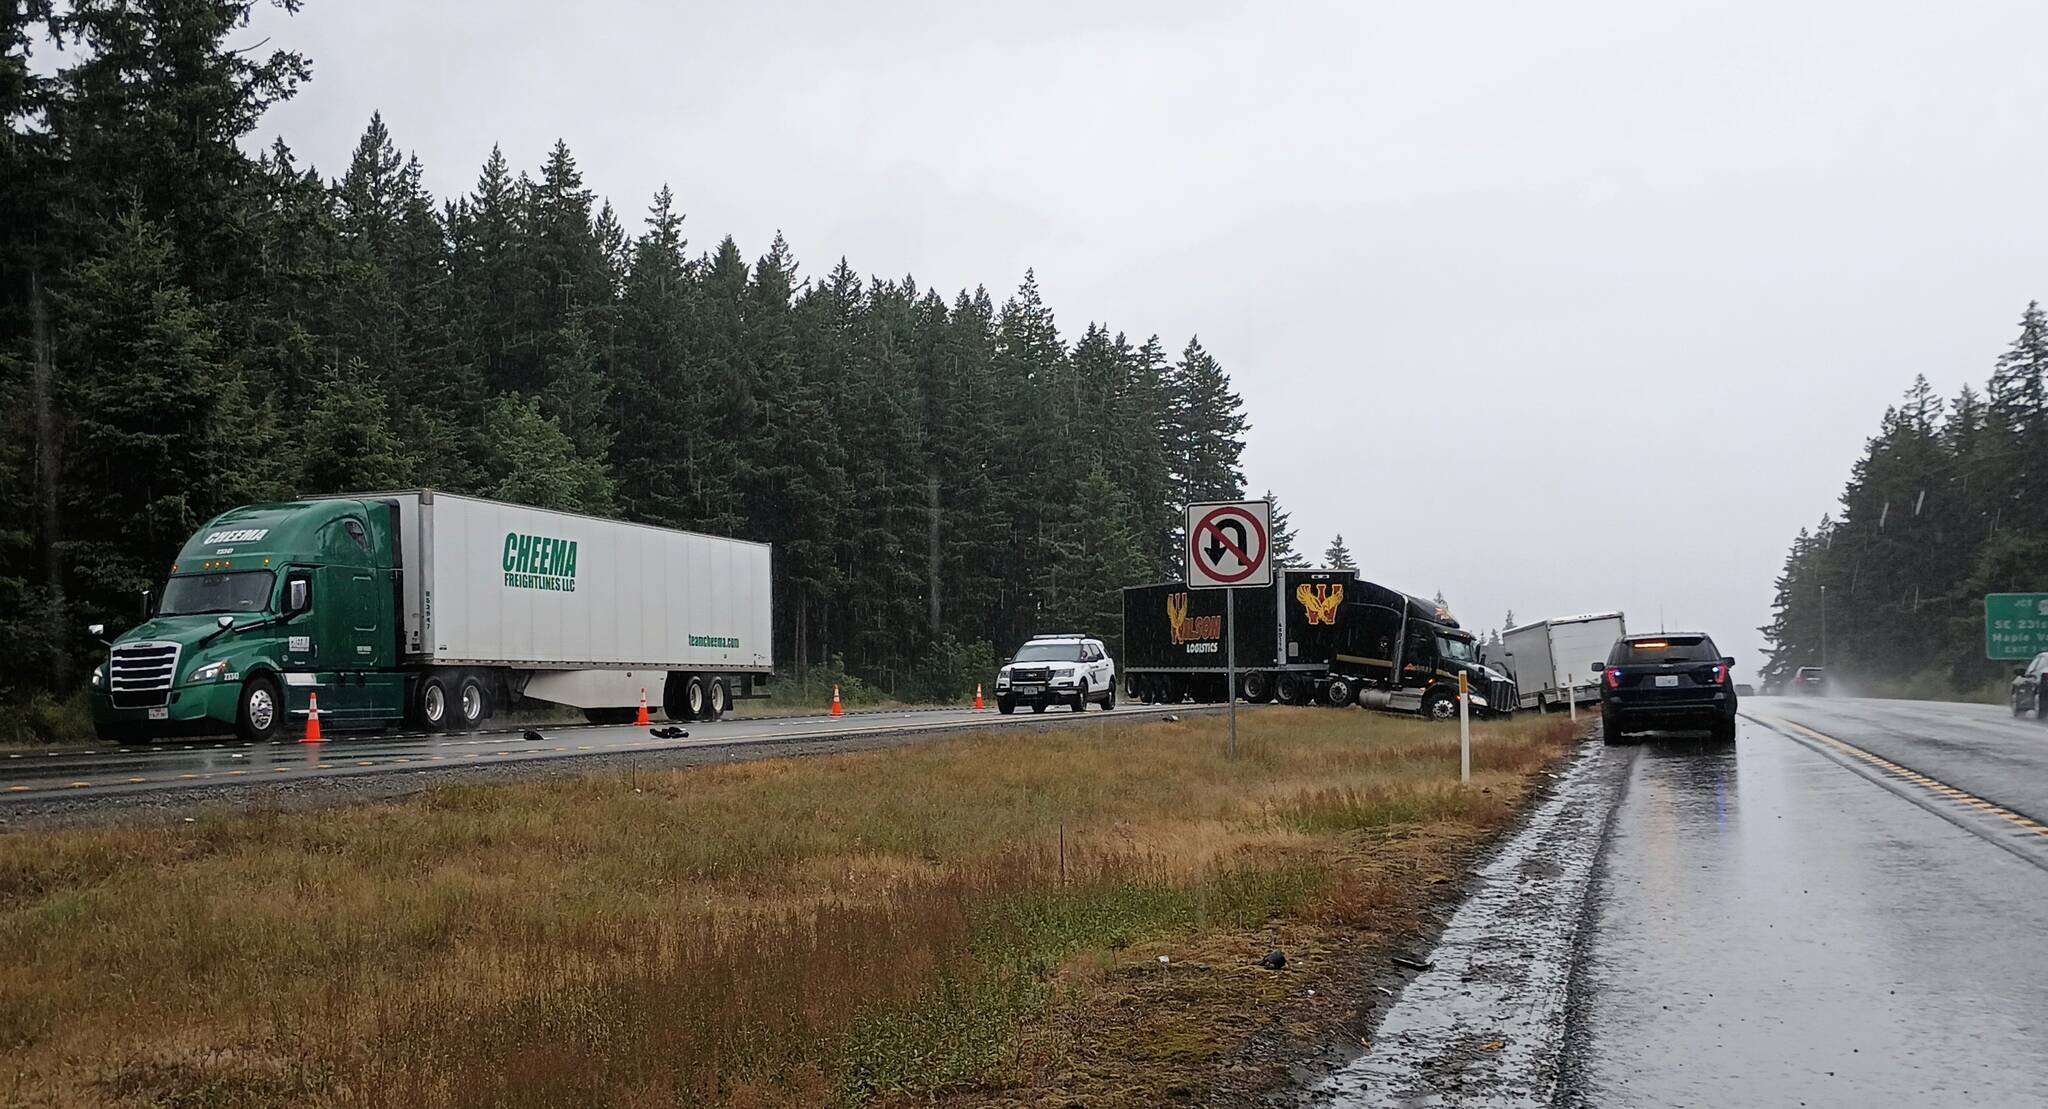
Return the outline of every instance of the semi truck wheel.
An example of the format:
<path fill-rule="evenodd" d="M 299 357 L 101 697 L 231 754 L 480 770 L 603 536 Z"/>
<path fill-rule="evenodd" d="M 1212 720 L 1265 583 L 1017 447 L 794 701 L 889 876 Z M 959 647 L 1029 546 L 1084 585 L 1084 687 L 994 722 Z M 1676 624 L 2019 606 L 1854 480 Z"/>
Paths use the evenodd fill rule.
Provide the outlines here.
<path fill-rule="evenodd" d="M 1433 690 L 1423 698 L 1422 705 L 1422 713 L 1426 718 L 1438 721 L 1447 721 L 1457 717 L 1457 697 L 1444 690 Z"/>
<path fill-rule="evenodd" d="M 1330 706 L 1340 708 L 1349 706 L 1355 698 L 1355 689 L 1350 680 L 1342 676 L 1332 676 L 1325 688 L 1325 699 Z"/>
<path fill-rule="evenodd" d="M 237 730 L 239 737 L 250 743 L 273 742 L 282 733 L 287 715 L 278 684 L 270 676 L 260 674 L 244 681 L 239 701 L 237 720 Z"/>
<path fill-rule="evenodd" d="M 725 680 L 721 678 L 713 678 L 709 680 L 706 692 L 705 707 L 700 719 L 707 722 L 719 720 L 729 703 Z"/>
<path fill-rule="evenodd" d="M 482 681 L 474 675 L 465 675 L 456 684 L 450 715 L 455 730 L 468 731 L 476 729 L 490 716 L 491 710 L 488 694 Z"/>
<path fill-rule="evenodd" d="M 664 713 L 671 721 L 692 722 L 701 718 L 704 711 L 707 695 L 702 675 L 670 672 L 664 684 L 662 707 Z"/>
<path fill-rule="evenodd" d="M 1291 674 L 1283 673 L 1275 681 L 1275 695 L 1282 704 L 1293 705 L 1301 704 L 1303 700 L 1301 679 Z"/>
<path fill-rule="evenodd" d="M 440 674 L 429 674 L 418 682 L 414 692 L 412 718 L 415 724 L 429 731 L 439 732 L 448 729 L 450 717 L 449 709 L 451 697 L 446 680 Z"/>
<path fill-rule="evenodd" d="M 1253 671 L 1245 675 L 1241 683 L 1241 690 L 1244 700 L 1253 703 L 1263 703 L 1271 699 L 1273 682 L 1270 676 L 1260 671 Z"/>

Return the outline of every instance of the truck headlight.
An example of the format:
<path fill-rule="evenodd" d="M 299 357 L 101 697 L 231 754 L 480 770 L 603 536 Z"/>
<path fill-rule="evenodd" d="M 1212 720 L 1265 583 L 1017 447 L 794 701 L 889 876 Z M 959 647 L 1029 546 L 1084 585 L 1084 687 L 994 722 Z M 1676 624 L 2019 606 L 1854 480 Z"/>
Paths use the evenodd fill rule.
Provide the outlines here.
<path fill-rule="evenodd" d="M 995 684 L 997 688 L 1003 688 L 1008 686 L 1011 680 L 1010 673 L 1007 669 L 999 671 L 996 677 Z"/>
<path fill-rule="evenodd" d="M 91 675 L 90 682 L 92 687 L 96 689 L 101 688 L 104 683 L 104 677 L 103 668 L 95 667 Z"/>
<path fill-rule="evenodd" d="M 218 681 L 227 672 L 228 666 L 226 660 L 218 660 L 195 669 L 188 677 L 188 683 L 194 684 Z"/>

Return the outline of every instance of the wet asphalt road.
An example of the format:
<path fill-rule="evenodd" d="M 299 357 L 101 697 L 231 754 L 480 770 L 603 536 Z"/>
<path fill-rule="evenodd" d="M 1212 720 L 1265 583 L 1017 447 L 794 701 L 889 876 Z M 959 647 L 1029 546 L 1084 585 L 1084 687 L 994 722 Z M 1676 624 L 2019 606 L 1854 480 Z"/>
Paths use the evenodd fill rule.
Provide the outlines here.
<path fill-rule="evenodd" d="M 1724 746 L 1678 739 L 1611 751 L 1631 760 L 1594 889 L 1575 987 L 1561 1101 L 1588 1106 L 1804 1105 L 1861 1106 L 2048 1105 L 2048 838 L 2020 823 L 2048 811 L 2048 729 L 1994 707 L 1839 699 L 1807 700 L 1749 700 L 1738 743 Z"/>
<path fill-rule="evenodd" d="M 251 745 L 231 740 L 192 740 L 126 748 L 0 754 L 0 815 L 11 807 L 61 800 L 68 804 L 89 803 L 95 799 L 202 789 L 217 795 L 219 790 L 334 778 L 406 774 L 418 771 L 458 771 L 465 766 L 498 765 L 716 747 L 784 743 L 893 734 L 1110 722 L 1202 708 L 1129 705 L 1108 712 L 1092 707 L 1085 715 L 1057 708 L 1041 715 L 1026 711 L 1010 716 L 965 710 L 912 710 L 774 719 L 738 719 L 684 725 L 688 739 L 659 739 L 632 725 L 538 727 L 539 740 L 525 740 L 520 730 L 451 735 L 338 735 L 317 746 L 291 742 Z"/>

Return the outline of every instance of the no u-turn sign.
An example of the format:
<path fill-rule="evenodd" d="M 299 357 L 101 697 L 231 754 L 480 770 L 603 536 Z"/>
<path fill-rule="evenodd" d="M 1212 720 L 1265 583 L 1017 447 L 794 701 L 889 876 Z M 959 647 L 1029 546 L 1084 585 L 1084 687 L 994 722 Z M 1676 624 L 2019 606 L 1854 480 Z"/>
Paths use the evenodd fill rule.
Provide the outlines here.
<path fill-rule="evenodd" d="M 1193 503 L 1186 508 L 1187 576 L 1189 588 L 1222 588 L 1238 586 L 1266 586 L 1272 581 L 1269 554 L 1270 502 L 1265 500 Z"/>

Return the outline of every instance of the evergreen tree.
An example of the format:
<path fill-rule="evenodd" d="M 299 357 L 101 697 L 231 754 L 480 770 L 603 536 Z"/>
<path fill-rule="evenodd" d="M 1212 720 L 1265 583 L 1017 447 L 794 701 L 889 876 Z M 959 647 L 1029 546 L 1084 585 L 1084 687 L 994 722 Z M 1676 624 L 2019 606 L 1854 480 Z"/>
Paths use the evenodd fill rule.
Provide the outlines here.
<path fill-rule="evenodd" d="M 1323 555 L 1324 564 L 1333 569 L 1354 569 L 1358 568 L 1351 553 L 1340 532 L 1332 540 Z"/>
<path fill-rule="evenodd" d="M 1285 567 L 1306 565 L 1296 549 L 1298 539 L 1288 514 L 1269 488 L 1263 498 L 1270 502 L 1270 519 L 1269 560 L 1274 566 Z"/>
<path fill-rule="evenodd" d="M 347 367 L 322 383 L 297 434 L 297 452 L 300 462 L 297 489 L 308 494 L 401 488 L 413 483 L 414 465 L 394 428 L 389 405 L 381 389 L 356 359 Z"/>

